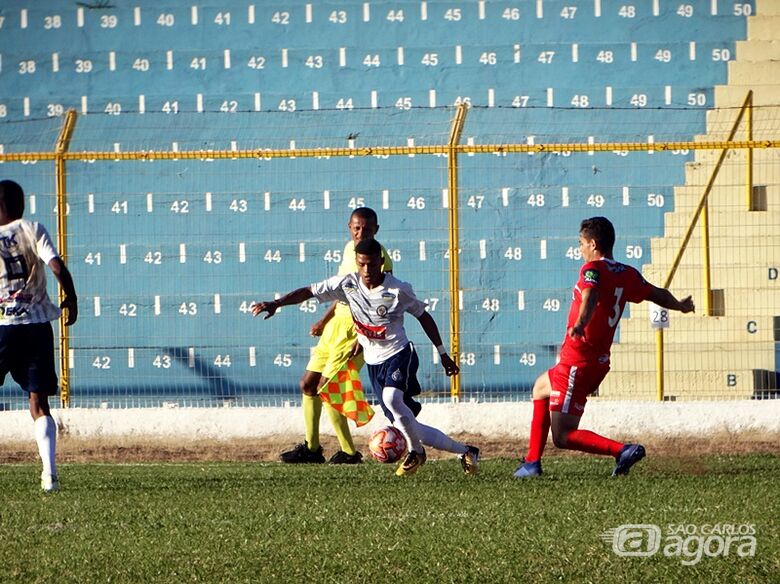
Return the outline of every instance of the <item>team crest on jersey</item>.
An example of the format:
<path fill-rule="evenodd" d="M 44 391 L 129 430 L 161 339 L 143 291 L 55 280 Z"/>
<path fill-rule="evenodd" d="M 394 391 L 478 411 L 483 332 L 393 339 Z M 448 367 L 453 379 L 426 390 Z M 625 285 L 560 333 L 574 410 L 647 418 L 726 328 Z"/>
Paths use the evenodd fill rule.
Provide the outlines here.
<path fill-rule="evenodd" d="M 391 379 L 394 381 L 400 381 L 403 377 L 403 375 L 400 369 L 396 369 L 391 375 Z"/>
<path fill-rule="evenodd" d="M 583 275 L 584 282 L 592 284 L 597 284 L 599 281 L 599 274 L 598 270 L 590 269 L 586 269 Z"/>
<path fill-rule="evenodd" d="M 376 314 L 381 317 L 383 317 L 387 315 L 388 311 L 387 307 L 383 305 L 381 305 L 376 308 Z"/>

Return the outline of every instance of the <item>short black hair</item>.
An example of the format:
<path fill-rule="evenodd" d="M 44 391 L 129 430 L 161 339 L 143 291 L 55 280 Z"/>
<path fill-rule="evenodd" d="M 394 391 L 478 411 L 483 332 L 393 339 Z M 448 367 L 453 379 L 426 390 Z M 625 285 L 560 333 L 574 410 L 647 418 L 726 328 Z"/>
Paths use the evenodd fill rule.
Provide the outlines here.
<path fill-rule="evenodd" d="M 373 239 L 368 240 L 363 240 L 357 243 L 355 247 L 355 253 L 368 256 L 381 256 L 382 252 L 382 247 L 380 243 Z"/>
<path fill-rule="evenodd" d="M 597 249 L 604 254 L 611 254 L 614 246 L 616 236 L 613 224 L 605 217 L 593 217 L 581 221 L 580 230 L 581 235 L 587 239 L 595 240 Z"/>
<path fill-rule="evenodd" d="M 9 219 L 15 220 L 21 218 L 24 213 L 24 192 L 21 186 L 17 183 L 11 180 L 2 180 L 0 183 L 0 211 Z"/>
<path fill-rule="evenodd" d="M 363 219 L 368 222 L 372 220 L 375 225 L 378 225 L 378 218 L 377 214 L 373 209 L 366 207 L 359 207 L 354 210 L 351 214 L 350 218 L 354 217 L 358 217 Z"/>

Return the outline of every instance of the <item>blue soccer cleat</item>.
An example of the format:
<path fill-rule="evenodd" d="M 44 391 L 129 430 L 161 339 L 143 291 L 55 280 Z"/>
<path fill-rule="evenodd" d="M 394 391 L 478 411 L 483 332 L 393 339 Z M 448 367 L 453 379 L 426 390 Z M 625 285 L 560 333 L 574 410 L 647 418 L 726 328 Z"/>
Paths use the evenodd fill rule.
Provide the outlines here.
<path fill-rule="evenodd" d="M 630 471 L 631 467 L 645 457 L 646 453 L 645 448 L 639 444 L 626 444 L 616 458 L 616 465 L 612 475 L 613 476 L 627 475 Z"/>
<path fill-rule="evenodd" d="M 518 467 L 513 476 L 517 478 L 537 477 L 543 474 L 542 468 L 540 460 L 532 462 L 524 462 Z"/>

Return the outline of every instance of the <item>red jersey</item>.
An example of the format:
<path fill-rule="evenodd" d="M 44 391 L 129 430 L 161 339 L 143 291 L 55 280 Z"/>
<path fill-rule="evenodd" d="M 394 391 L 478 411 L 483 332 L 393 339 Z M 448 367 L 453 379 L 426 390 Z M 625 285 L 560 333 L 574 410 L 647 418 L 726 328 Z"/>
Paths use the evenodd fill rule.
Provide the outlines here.
<path fill-rule="evenodd" d="M 622 315 L 626 302 L 638 303 L 647 299 L 651 292 L 652 288 L 635 268 L 610 259 L 602 259 L 585 263 L 581 269 L 579 279 L 573 290 L 573 299 L 567 321 L 567 331 L 574 325 L 578 317 L 582 301 L 582 291 L 588 288 L 596 289 L 599 295 L 594 314 L 585 327 L 583 338 L 573 339 L 566 334 L 561 350 L 560 359 L 561 363 L 576 364 L 588 362 L 608 363 L 610 351 L 617 325 Z"/>

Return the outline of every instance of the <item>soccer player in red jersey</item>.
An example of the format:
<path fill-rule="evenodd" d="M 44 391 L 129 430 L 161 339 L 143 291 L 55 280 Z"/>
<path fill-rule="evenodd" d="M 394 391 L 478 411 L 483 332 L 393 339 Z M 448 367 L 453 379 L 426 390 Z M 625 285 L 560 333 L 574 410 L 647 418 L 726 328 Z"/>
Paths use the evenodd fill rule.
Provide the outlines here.
<path fill-rule="evenodd" d="M 561 349 L 559 362 L 536 380 L 533 390 L 533 413 L 528 454 L 513 476 L 520 478 L 542 475 L 541 458 L 551 428 L 555 447 L 615 457 L 617 463 L 612 476 L 628 474 L 631 467 L 645 456 L 645 448 L 639 444 L 623 444 L 578 427 L 588 396 L 597 390 L 610 368 L 610 351 L 616 328 L 627 302 L 638 303 L 647 300 L 667 309 L 688 313 L 695 310 L 691 296 L 677 300 L 667 289 L 659 288 L 647 282 L 636 269 L 613 260 L 615 233 L 612 223 L 604 216 L 582 220 L 579 235 L 579 244 L 584 263 L 573 291 L 573 301 L 568 315 L 567 330 Z"/>

